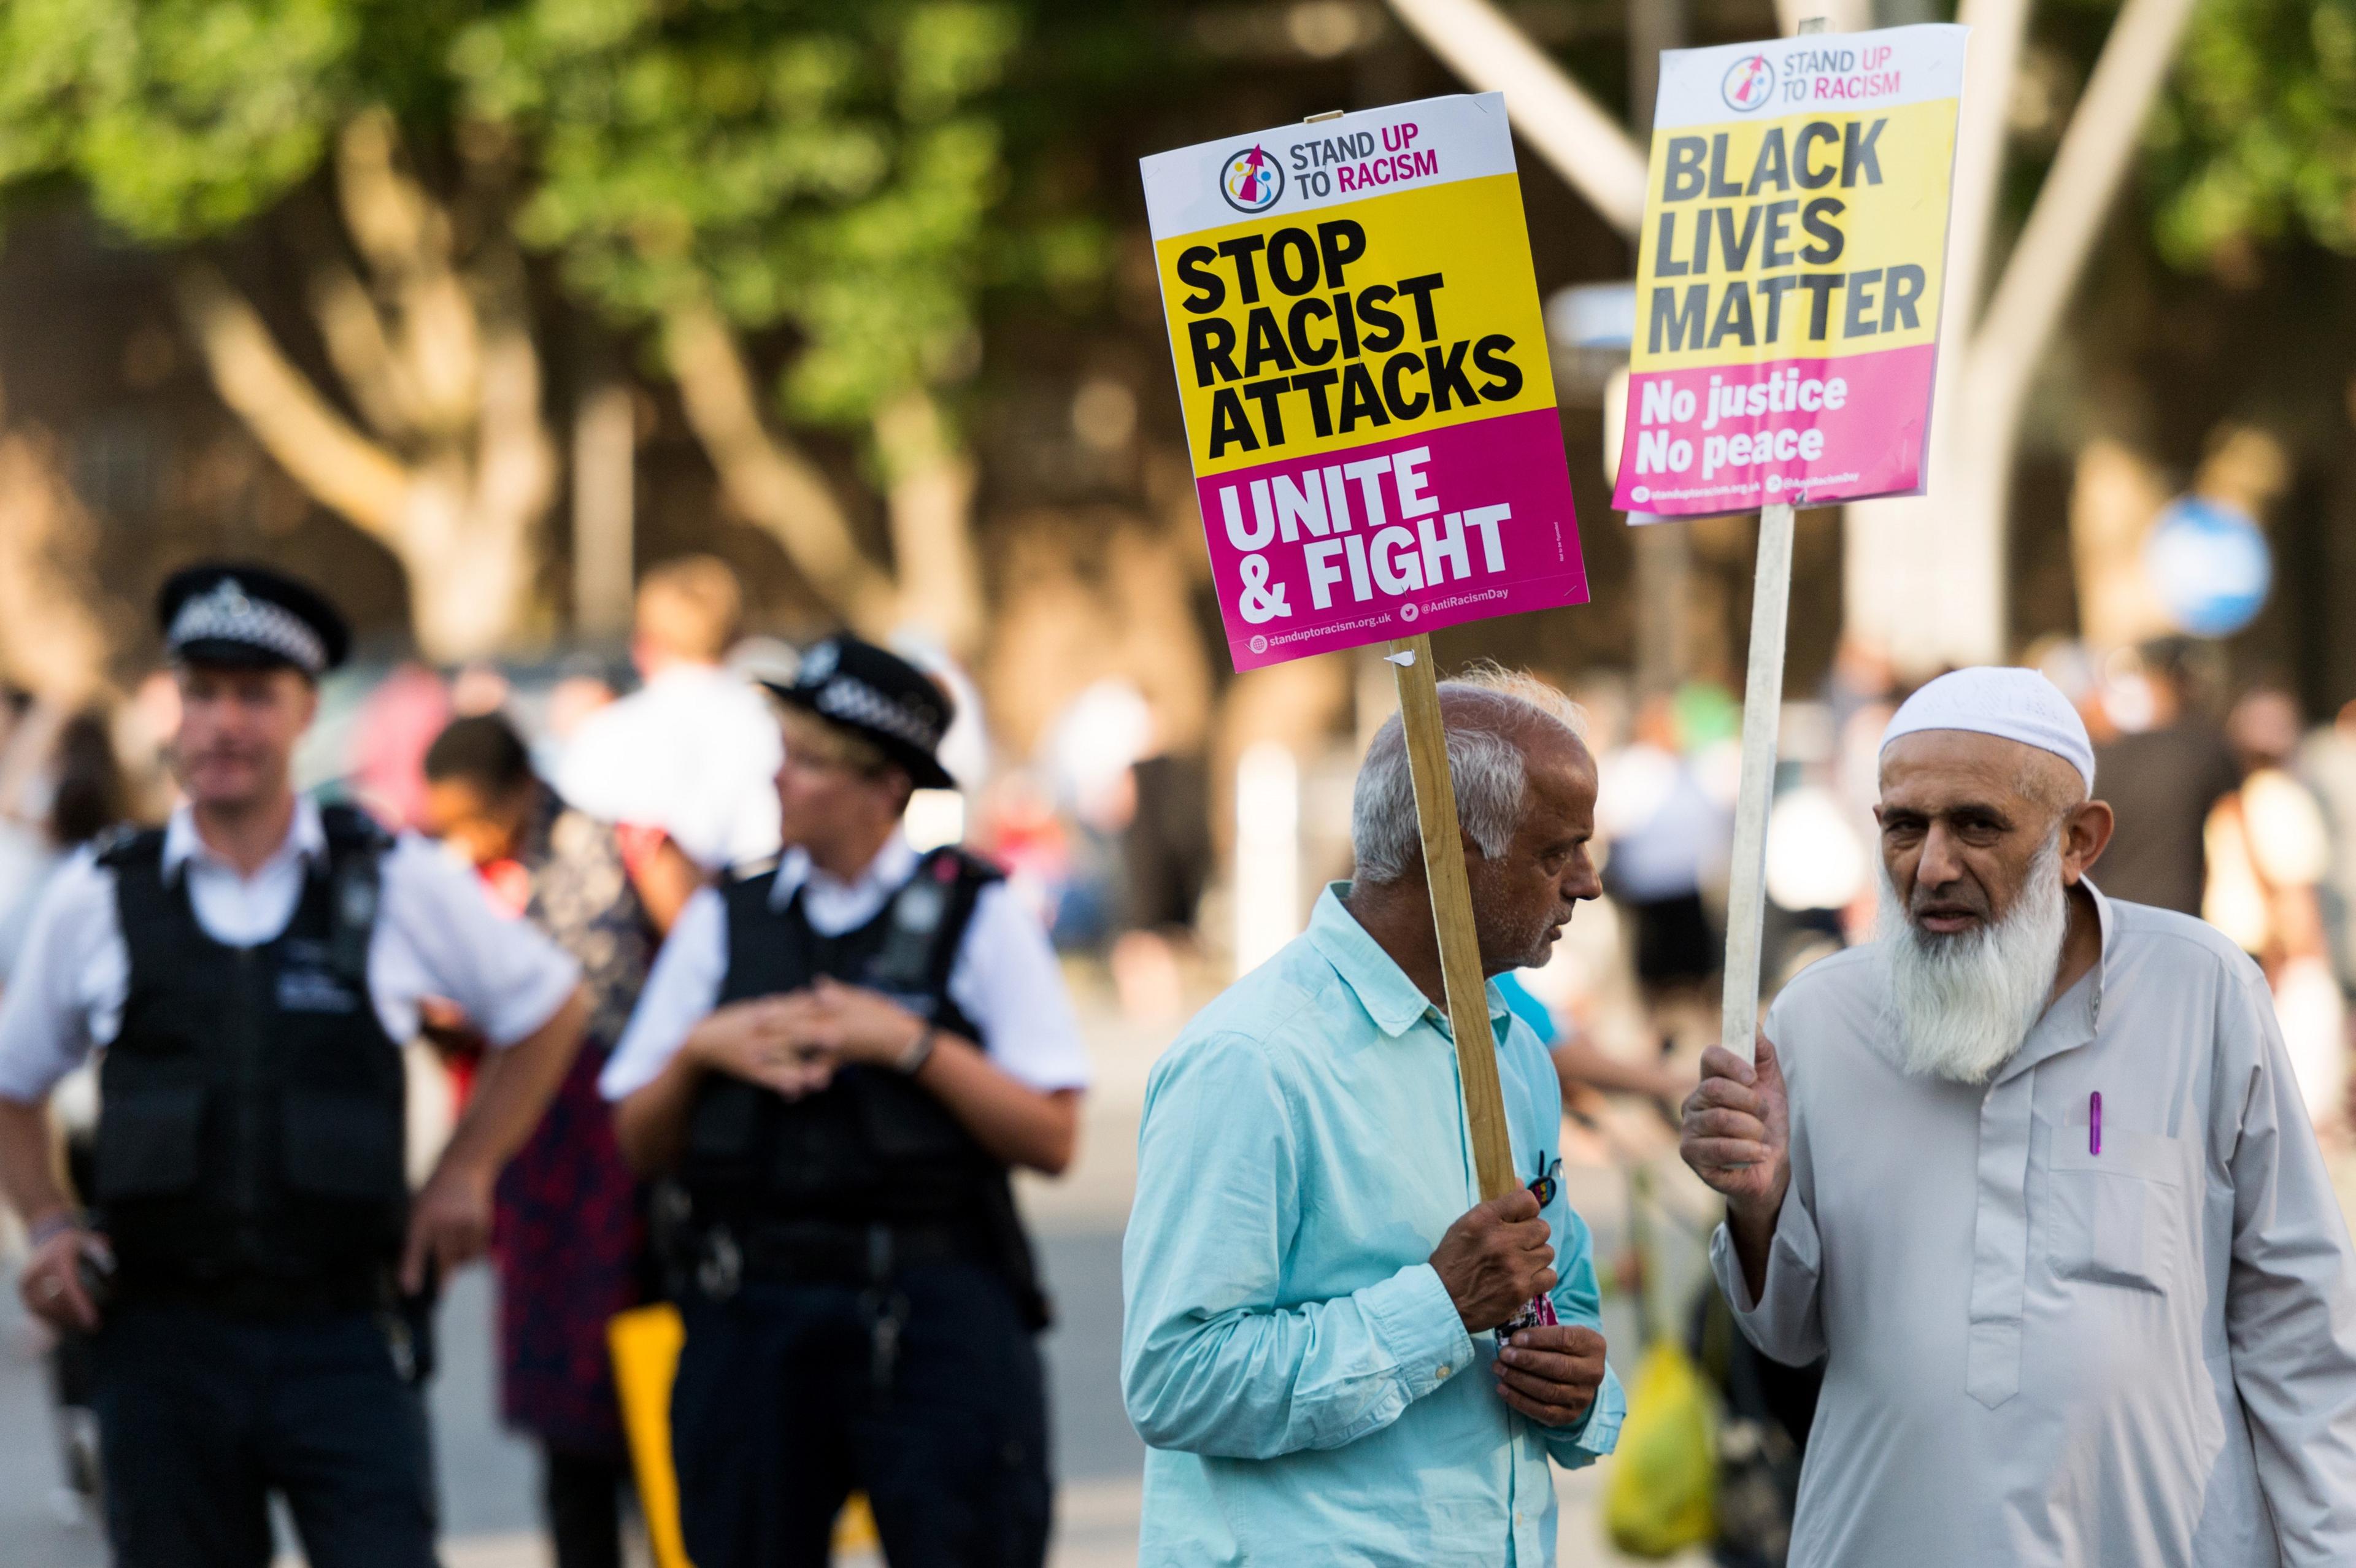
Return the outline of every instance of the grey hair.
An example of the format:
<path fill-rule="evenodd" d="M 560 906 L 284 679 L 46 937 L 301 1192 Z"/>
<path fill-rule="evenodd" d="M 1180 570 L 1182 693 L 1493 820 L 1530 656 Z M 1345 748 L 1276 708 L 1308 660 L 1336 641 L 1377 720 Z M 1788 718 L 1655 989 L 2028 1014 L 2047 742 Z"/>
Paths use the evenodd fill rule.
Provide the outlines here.
<path fill-rule="evenodd" d="M 1483 661 L 1438 686 L 1442 699 L 1461 698 L 1447 717 L 1445 734 L 1460 824 L 1488 859 L 1503 855 L 1520 823 L 1526 790 L 1526 769 L 1519 733 L 1529 724 L 1554 724 L 1583 742 L 1588 732 L 1585 713 L 1561 692 L 1534 677 Z M 1356 880 L 1375 886 L 1397 882 L 1422 863 L 1419 826 L 1401 718 L 1395 713 L 1376 731 L 1356 778 L 1351 822 Z"/>

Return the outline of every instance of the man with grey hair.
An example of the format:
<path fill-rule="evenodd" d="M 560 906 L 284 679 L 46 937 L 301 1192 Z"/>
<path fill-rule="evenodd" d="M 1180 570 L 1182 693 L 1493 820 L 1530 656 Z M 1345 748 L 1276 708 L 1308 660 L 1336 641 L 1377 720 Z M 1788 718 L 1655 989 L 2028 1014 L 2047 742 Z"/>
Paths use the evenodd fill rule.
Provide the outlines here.
<path fill-rule="evenodd" d="M 1605 1361 L 1590 1236 L 1560 1190 L 1560 1090 L 1546 1051 L 1490 986 L 1488 1007 L 1515 1162 L 1529 1186 L 1479 1202 L 1401 725 L 1395 716 L 1375 736 L 1359 776 L 1352 818 L 1358 877 L 1323 891 L 1305 933 L 1205 1008 L 1154 1068 L 1143 1113 L 1137 1193 L 1125 1243 L 1124 1393 L 1148 1453 L 1141 1560 L 1156 1565 L 1318 1563 L 1536 1568 L 1554 1563 L 1553 1464 L 1580 1467 L 1614 1446 L 1625 1401 Z M 1439 687 L 1484 974 L 1541 963 L 1578 902 L 1601 891 L 1590 855 L 1596 777 L 1572 708 L 1537 682 L 1488 669 Z M 1502 1328 L 1541 1296 L 1556 1323 Z"/>
<path fill-rule="evenodd" d="M 1932 681 L 1898 710 L 1881 750 L 1879 818 L 1885 878 L 1881 940 L 1810 967 L 1776 999 L 1751 1063 L 1714 1047 L 1685 1113 L 1684 1157 L 1729 1203 L 1712 1262 L 1746 1335 L 1769 1357 L 1793 1363 L 1828 1359 L 1802 1479 L 1790 1560 L 1816 1568 L 1890 1564 L 2311 1565 L 2356 1563 L 2356 1255 L 2298 1095 L 2262 975 L 2228 940 L 2189 916 L 2104 898 L 2086 876 L 2112 834 L 2085 730 L 2062 694 L 2034 671 L 1975 667 Z"/>

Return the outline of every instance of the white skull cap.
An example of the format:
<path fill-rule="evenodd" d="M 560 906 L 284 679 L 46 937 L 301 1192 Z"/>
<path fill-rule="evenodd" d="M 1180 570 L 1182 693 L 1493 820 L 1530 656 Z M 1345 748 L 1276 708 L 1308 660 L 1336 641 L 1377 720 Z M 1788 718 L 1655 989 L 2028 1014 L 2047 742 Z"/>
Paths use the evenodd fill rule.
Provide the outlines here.
<path fill-rule="evenodd" d="M 2071 763 L 2083 778 L 2091 795 L 2095 777 L 2094 750 L 2083 721 L 2063 692 L 2040 672 L 2024 667 L 1975 667 L 1950 672 L 1925 684 L 1901 706 L 1884 734 L 1881 751 L 1901 737 L 1923 731 L 1963 731 L 1994 735 L 2050 752 Z"/>

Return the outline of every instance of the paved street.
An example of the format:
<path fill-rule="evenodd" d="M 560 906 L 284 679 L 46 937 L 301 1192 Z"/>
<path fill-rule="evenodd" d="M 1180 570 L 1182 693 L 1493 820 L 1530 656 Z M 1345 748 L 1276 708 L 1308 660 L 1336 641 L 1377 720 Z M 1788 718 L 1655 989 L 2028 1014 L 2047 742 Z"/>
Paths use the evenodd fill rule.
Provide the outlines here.
<path fill-rule="evenodd" d="M 1162 1043 L 1102 1020 L 1091 1031 L 1098 1072 L 1080 1166 L 1062 1183 L 1026 1183 L 1023 1196 L 1041 1236 L 1044 1265 L 1059 1318 L 1044 1340 L 1055 1413 L 1060 1515 L 1054 1568 L 1128 1568 L 1134 1563 L 1142 1446 L 1125 1419 L 1119 1394 L 1119 1233 L 1133 1187 L 1135 1126 L 1147 1069 Z M 488 1272 L 477 1267 L 455 1280 L 441 1312 L 443 1367 L 432 1392 L 447 1568 L 541 1568 L 548 1559 L 535 1529 L 534 1466 L 529 1447 L 497 1426 L 490 1331 L 495 1307 Z M 106 1553 L 94 1522 L 64 1520 L 57 1512 L 58 1472 L 37 1343 L 10 1289 L 0 1314 L 0 1568 L 105 1568 Z M 1614 1562 L 1596 1546 L 1597 1477 L 1590 1473 L 1561 1477 L 1563 1568 Z M 1568 1176 L 1608 1259 L 1624 1233 L 1619 1179 L 1601 1170 Z M 1622 1298 L 1609 1307 L 1607 1326 L 1623 1372 L 1633 1340 L 1633 1315 Z M 1689 1261 L 1676 1277 L 1693 1277 Z"/>

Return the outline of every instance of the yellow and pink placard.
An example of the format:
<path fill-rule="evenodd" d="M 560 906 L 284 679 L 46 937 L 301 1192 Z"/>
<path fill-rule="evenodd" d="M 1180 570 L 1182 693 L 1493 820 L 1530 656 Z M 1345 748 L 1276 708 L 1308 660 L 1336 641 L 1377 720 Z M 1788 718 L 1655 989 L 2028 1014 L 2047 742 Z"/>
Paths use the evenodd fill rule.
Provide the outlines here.
<path fill-rule="evenodd" d="M 1494 93 L 1438 98 L 1202 144 L 1141 161 L 1150 221 L 1216 592 L 1236 668 L 1243 670 L 1505 613 L 1583 603 L 1588 592 L 1504 101 Z"/>
<path fill-rule="evenodd" d="M 1929 25 L 1665 53 L 1663 57 L 1637 280 L 1634 332 L 1615 507 L 1652 517 L 1727 513 L 1774 503 L 1806 505 L 1922 491 L 1941 310 L 1951 183 L 1967 28 Z"/>

